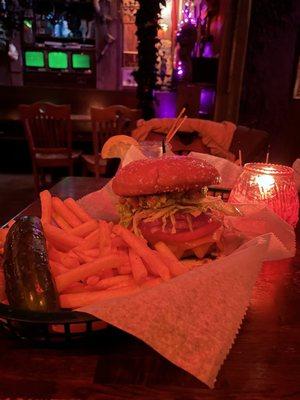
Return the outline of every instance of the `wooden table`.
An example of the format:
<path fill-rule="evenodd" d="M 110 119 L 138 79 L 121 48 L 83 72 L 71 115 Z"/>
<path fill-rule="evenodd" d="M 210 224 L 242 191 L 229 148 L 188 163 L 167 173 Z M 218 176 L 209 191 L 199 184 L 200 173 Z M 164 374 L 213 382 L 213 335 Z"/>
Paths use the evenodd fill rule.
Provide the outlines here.
<path fill-rule="evenodd" d="M 114 328 L 109 328 L 87 343 L 82 343 L 62 348 L 48 348 L 38 347 L 0 336 L 0 398 L 23 397 L 50 399 L 66 398 L 79 399 L 222 399 L 230 400 L 237 399 L 249 400 L 271 399 L 300 399 L 300 273 L 299 234 L 298 236 L 298 252 L 294 260 L 269 263 L 264 266 L 256 285 L 251 304 L 236 340 L 220 371 L 215 389 L 211 390 L 187 373 L 173 365 L 139 340 Z M 52 188 L 52 193 L 64 197 L 71 196 L 77 198 L 99 187 L 94 178 L 67 178 Z M 39 206 L 36 201 L 22 213 L 39 214 Z"/>

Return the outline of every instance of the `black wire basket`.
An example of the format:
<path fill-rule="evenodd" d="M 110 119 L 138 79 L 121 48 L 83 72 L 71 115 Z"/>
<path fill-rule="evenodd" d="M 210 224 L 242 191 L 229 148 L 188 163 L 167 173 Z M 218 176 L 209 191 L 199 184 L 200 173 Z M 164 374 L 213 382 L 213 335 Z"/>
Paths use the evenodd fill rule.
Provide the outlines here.
<path fill-rule="evenodd" d="M 47 345 L 51 344 L 70 343 L 78 340 L 89 339 L 103 329 L 107 327 L 106 323 L 86 313 L 68 310 L 63 310 L 53 313 L 49 313 L 35 312 L 15 309 L 7 305 L 0 303 L 0 328 L 2 332 L 12 337 Z"/>

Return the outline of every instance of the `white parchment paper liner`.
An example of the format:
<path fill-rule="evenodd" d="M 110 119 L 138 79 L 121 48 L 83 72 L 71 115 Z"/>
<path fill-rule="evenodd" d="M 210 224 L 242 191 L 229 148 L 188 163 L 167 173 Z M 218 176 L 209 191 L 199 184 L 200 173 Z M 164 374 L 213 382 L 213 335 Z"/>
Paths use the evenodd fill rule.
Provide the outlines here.
<path fill-rule="evenodd" d="M 265 206 L 253 205 L 238 205 L 244 217 L 225 217 L 225 221 L 227 239 L 231 237 L 239 237 L 237 243 L 242 245 L 230 254 L 153 288 L 148 288 L 132 295 L 104 301 L 79 309 L 91 314 L 141 339 L 173 363 L 187 371 L 212 388 L 220 368 L 231 348 L 250 302 L 252 290 L 264 260 L 275 260 L 292 257 L 295 253 L 295 235 L 293 229 Z M 96 218 L 117 219 L 115 204 L 118 198 L 111 191 L 110 182 L 106 187 L 85 197 L 80 200 L 81 205 Z M 140 156 L 134 151 L 133 156 Z"/>

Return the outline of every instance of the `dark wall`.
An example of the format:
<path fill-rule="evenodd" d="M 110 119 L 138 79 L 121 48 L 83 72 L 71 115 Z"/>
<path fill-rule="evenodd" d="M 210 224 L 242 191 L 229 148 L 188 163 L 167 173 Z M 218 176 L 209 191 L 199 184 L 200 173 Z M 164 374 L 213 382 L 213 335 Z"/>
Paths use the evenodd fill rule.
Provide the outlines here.
<path fill-rule="evenodd" d="M 293 114 L 297 108 L 300 117 L 300 101 L 292 99 L 292 95 L 295 78 L 295 68 L 299 54 L 298 47 L 298 39 L 300 16 L 300 0 L 253 0 L 252 14 L 250 27 L 240 113 L 240 123 L 260 129 L 264 129 L 271 133 L 271 143 L 274 161 L 291 162 L 296 156 L 295 152 L 299 143 L 292 122 Z M 285 153 L 282 148 L 284 144 Z"/>
<path fill-rule="evenodd" d="M 9 64 L 8 59 L 6 54 L 0 52 L 0 85 L 10 85 L 10 75 Z"/>

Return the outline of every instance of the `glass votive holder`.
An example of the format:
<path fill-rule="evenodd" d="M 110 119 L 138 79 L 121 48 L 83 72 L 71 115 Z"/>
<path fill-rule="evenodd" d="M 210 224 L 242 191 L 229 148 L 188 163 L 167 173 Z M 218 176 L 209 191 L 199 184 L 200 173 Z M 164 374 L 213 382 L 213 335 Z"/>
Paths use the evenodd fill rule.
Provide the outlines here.
<path fill-rule="evenodd" d="M 163 145 L 162 141 L 158 141 L 150 140 L 148 141 L 143 141 L 139 142 L 140 148 L 140 149 L 145 156 L 149 158 L 157 158 L 163 156 L 163 154 L 171 154 L 171 148 L 169 144 L 165 143 L 165 153 L 163 151 Z"/>
<path fill-rule="evenodd" d="M 244 166 L 243 171 L 233 188 L 229 197 L 229 202 L 234 203 L 263 203 L 267 205 L 284 220 L 295 227 L 298 221 L 299 205 L 299 200 L 295 182 L 294 171 L 292 168 L 283 165 L 259 163 L 249 163 Z"/>

